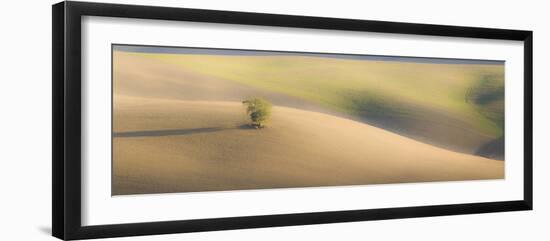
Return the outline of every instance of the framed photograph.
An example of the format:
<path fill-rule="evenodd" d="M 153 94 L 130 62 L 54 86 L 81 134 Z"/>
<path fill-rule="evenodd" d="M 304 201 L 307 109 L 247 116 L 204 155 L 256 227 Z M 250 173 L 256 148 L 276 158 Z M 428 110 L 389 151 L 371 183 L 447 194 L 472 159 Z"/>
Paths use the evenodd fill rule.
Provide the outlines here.
<path fill-rule="evenodd" d="M 78 2 L 68 1 L 53 5 L 53 236 L 63 239 L 80 239 L 375 220 L 525 210 L 532 210 L 532 32 L 528 31 L 238 12 Z"/>

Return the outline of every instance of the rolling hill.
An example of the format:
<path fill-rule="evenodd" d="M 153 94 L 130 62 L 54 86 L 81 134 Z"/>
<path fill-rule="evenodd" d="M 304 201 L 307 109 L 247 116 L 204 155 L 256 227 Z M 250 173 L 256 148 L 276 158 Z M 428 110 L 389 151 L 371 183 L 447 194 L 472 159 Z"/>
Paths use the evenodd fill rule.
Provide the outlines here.
<path fill-rule="evenodd" d="M 223 84 L 217 86 L 238 85 L 258 91 L 273 93 L 298 100 L 306 106 L 283 105 L 334 114 L 367 123 L 423 142 L 461 152 L 476 154 L 482 146 L 503 137 L 504 95 L 504 65 L 414 63 L 398 61 L 370 61 L 302 56 L 237 56 L 189 54 L 183 55 L 169 54 L 135 53 L 119 52 L 127 58 L 141 59 L 160 62 L 158 65 L 172 65 L 181 72 L 191 73 L 196 77 L 179 77 L 179 81 L 174 80 L 170 83 L 182 82 L 186 84 L 209 83 L 203 82 L 204 78 L 217 79 Z M 499 159 L 504 159 L 503 147 L 491 154 Z M 198 93 L 208 93 L 201 89 Z M 214 98 L 218 100 L 227 100 L 224 98 Z"/>

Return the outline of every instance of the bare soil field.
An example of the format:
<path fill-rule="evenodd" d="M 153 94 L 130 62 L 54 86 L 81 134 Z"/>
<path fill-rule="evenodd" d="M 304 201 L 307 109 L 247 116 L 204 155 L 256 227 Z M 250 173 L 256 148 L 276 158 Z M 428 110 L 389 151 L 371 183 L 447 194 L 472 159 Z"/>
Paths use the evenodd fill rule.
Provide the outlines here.
<path fill-rule="evenodd" d="M 194 101 L 133 97 L 116 94 L 113 141 L 113 195 L 179 192 L 255 189 L 416 182 L 489 179 L 499 179 L 504 177 L 504 162 L 447 150 L 426 144 L 359 122 L 327 114 L 274 105 L 272 121 L 267 128 L 259 130 L 248 127 L 248 121 L 241 103 L 230 101 Z"/>

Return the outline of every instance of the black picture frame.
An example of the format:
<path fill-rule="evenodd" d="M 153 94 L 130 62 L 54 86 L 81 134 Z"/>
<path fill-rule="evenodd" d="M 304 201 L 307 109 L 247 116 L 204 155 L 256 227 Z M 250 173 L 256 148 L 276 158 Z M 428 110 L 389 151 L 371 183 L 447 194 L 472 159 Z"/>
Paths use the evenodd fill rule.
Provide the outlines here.
<path fill-rule="evenodd" d="M 405 23 L 269 14 L 145 6 L 79 2 L 61 2 L 52 6 L 52 22 L 53 26 L 52 43 L 53 114 L 52 199 L 52 235 L 65 240 L 206 231 L 344 222 L 421 217 L 526 210 L 533 210 L 532 171 L 532 99 L 533 33 L 530 31 Z M 506 201 L 392 208 L 305 213 L 188 220 L 88 226 L 82 226 L 81 221 L 81 87 L 81 20 L 82 16 L 94 16 L 220 23 L 336 30 L 440 36 L 523 41 L 524 45 L 524 190 L 523 199 Z"/>

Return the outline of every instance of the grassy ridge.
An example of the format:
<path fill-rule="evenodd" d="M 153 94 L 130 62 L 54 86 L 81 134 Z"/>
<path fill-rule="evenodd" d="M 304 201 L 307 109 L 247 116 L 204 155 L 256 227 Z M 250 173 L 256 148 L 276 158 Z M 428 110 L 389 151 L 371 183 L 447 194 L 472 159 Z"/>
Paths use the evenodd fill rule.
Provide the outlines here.
<path fill-rule="evenodd" d="M 483 136 L 476 144 L 501 136 L 503 132 L 504 65 L 406 63 L 402 62 L 354 60 L 297 56 L 235 56 L 213 55 L 189 55 L 133 53 L 173 64 L 198 73 L 237 82 L 258 88 L 282 93 L 316 103 L 329 109 L 367 119 L 372 118 L 378 120 L 382 123 L 395 121 L 407 128 L 429 131 L 429 125 L 435 123 L 446 126 L 439 131 L 455 127 L 457 133 L 465 129 Z M 437 135 L 448 136 L 451 132 Z"/>

